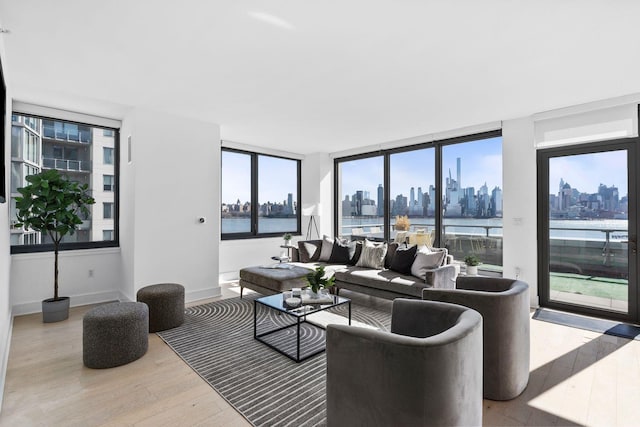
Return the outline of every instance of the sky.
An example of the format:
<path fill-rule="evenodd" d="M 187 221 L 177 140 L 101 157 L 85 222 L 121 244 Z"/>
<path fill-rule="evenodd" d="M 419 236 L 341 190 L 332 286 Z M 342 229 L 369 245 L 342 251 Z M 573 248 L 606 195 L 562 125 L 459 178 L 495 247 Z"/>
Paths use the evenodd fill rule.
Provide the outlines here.
<path fill-rule="evenodd" d="M 486 182 L 490 192 L 496 185 L 502 189 L 502 137 L 497 137 L 475 141 L 449 145 L 443 147 L 443 172 L 446 179 L 451 169 L 451 177 L 457 180 L 457 158 L 461 157 L 461 179 L 462 187 L 474 187 L 476 192 Z M 435 185 L 435 149 L 431 148 L 391 154 L 391 194 L 392 198 L 401 193 L 408 198 L 411 186 L 415 188 L 417 198 L 417 188 L 421 187 L 423 192 L 427 192 L 430 185 Z M 341 163 L 342 185 L 342 201 L 345 195 L 351 196 L 358 190 L 369 191 L 372 198 L 377 201 L 377 186 L 383 183 L 383 159 L 381 155 L 376 157 Z"/>
<path fill-rule="evenodd" d="M 550 194 L 557 194 L 560 178 L 581 192 L 596 193 L 600 183 L 618 186 L 620 197 L 627 196 L 626 152 L 622 150 L 610 152 L 550 158 Z M 443 146 L 443 172 L 447 177 L 450 169 L 452 178 L 456 179 L 456 158 L 461 157 L 461 183 L 463 188 L 473 186 L 476 191 L 486 182 L 490 192 L 496 186 L 502 188 L 502 139 L 498 137 L 476 141 Z M 408 198 L 411 187 L 420 188 L 425 192 L 434 184 L 435 166 L 435 149 L 428 148 L 391 155 L 391 194 L 393 198 L 401 193 Z M 286 200 L 288 192 L 296 195 L 296 161 L 259 155 L 259 202 L 279 202 Z M 372 199 L 377 200 L 377 185 L 383 183 L 383 156 L 369 158 L 341 163 L 342 199 L 347 195 L 351 196 L 358 190 L 369 191 Z M 250 199 L 250 157 L 245 154 L 223 151 L 222 172 L 222 203 L 234 203 L 238 198 L 243 202 Z"/>
<path fill-rule="evenodd" d="M 267 202 L 281 203 L 287 199 L 288 193 L 292 193 L 294 202 L 297 196 L 297 161 L 268 156 L 258 155 L 258 162 L 259 204 Z M 251 186 L 250 155 L 227 151 L 222 151 L 222 188 L 221 203 L 235 203 L 239 198 L 242 203 L 250 200 Z"/>
<path fill-rule="evenodd" d="M 614 186 L 618 187 L 619 197 L 621 198 L 628 195 L 627 161 L 627 155 L 625 150 L 550 158 L 549 163 L 549 188 L 550 194 L 557 194 L 559 190 L 559 184 L 561 178 L 573 188 L 585 193 L 597 193 L 598 187 L 601 183 L 609 187 Z"/>

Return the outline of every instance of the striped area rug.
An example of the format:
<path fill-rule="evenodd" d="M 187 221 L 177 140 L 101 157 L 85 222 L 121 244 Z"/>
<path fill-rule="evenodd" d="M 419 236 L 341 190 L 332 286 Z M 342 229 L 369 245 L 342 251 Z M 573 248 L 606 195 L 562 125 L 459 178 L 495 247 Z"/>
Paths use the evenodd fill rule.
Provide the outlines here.
<path fill-rule="evenodd" d="M 181 327 L 157 333 L 161 338 L 195 371 L 251 423 L 256 426 L 316 426 L 325 424 L 325 378 L 326 361 L 324 352 L 299 363 L 295 362 L 253 338 L 253 299 L 261 296 L 256 294 L 242 298 L 231 298 L 186 309 L 185 323 Z M 352 303 L 352 325 L 390 330 L 390 311 L 384 311 Z M 329 323 L 347 323 L 348 307 L 344 305 L 308 316 L 308 321 L 324 326 Z M 301 353 L 310 352 L 324 344 L 324 330 L 311 326 L 304 326 L 301 331 Z M 259 310 L 260 320 L 257 332 L 292 321 L 287 315 L 277 315 L 274 311 Z M 292 351 L 295 347 L 295 328 L 289 328 L 280 333 L 270 337 L 273 343 Z"/>

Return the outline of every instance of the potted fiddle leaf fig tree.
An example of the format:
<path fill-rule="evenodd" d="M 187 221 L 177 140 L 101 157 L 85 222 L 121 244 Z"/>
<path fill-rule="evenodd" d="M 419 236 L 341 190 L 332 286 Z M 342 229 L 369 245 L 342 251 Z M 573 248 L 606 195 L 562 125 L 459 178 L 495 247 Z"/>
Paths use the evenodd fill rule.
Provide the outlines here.
<path fill-rule="evenodd" d="M 88 185 L 69 180 L 54 169 L 25 177 L 28 185 L 17 190 L 22 195 L 16 198 L 17 221 L 16 226 L 37 231 L 49 237 L 53 243 L 54 255 L 54 287 L 53 297 L 42 301 L 43 322 L 47 323 L 60 321 L 68 318 L 69 306 L 70 301 L 69 297 L 60 297 L 58 293 L 58 256 L 60 244 L 64 236 L 74 233 L 78 225 L 82 224 L 82 217 L 88 217 L 90 213 L 89 206 L 96 202 L 89 194 Z"/>

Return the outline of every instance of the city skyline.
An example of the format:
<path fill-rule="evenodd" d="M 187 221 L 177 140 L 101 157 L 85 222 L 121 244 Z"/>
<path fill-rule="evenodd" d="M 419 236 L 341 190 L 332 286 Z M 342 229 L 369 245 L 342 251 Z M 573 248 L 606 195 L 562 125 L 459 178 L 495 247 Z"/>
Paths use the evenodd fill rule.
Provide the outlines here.
<path fill-rule="evenodd" d="M 502 188 L 502 137 L 496 137 L 469 142 L 449 145 L 442 147 L 443 169 L 442 184 L 444 188 L 450 169 L 453 179 L 456 179 L 457 158 L 461 158 L 462 168 L 462 188 L 474 187 L 476 192 L 485 182 L 490 191 L 497 186 Z M 391 164 L 391 194 L 393 198 L 399 194 L 408 197 L 411 186 L 416 189 L 420 186 L 424 192 L 428 192 L 430 184 L 435 186 L 435 148 L 426 148 L 404 152 L 395 153 L 390 156 Z M 384 179 L 383 155 L 340 163 L 342 201 L 345 195 L 353 195 L 357 191 L 368 191 L 374 198 L 378 185 L 383 183 Z"/>
<path fill-rule="evenodd" d="M 597 193 L 599 185 L 603 184 L 609 187 L 613 186 L 617 187 L 620 197 L 628 197 L 627 155 L 625 150 L 593 153 L 560 157 L 549 158 L 549 194 L 556 194 L 558 190 L 558 183 L 562 180 L 581 192 L 588 193 Z"/>

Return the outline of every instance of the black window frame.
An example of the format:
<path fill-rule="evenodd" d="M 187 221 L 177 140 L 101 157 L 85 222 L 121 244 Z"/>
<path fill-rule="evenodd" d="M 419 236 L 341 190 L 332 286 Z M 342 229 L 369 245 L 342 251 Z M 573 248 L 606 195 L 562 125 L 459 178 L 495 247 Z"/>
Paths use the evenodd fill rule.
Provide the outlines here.
<path fill-rule="evenodd" d="M 301 235 L 301 160 L 282 156 L 238 149 L 233 148 L 223 147 L 221 150 L 221 169 L 222 167 L 222 152 L 229 152 L 242 154 L 250 156 L 251 170 L 251 194 L 250 198 L 251 208 L 251 229 L 249 232 L 227 233 L 222 233 L 222 218 L 220 224 L 220 234 L 221 240 L 234 240 L 279 237 L 286 233 L 290 233 L 293 235 Z M 258 229 L 258 213 L 259 209 L 258 194 L 259 193 L 258 170 L 259 166 L 258 161 L 258 156 L 264 156 L 288 160 L 296 162 L 297 184 L 296 201 L 296 230 L 290 230 L 278 232 L 260 233 Z M 221 178 L 220 186 L 224 185 Z M 220 209 L 224 201 L 221 200 Z"/>
<path fill-rule="evenodd" d="M 0 101 L 2 104 L 2 114 L 0 117 L 1 122 L 0 125 L 0 203 L 4 203 L 7 201 L 9 192 L 8 188 L 9 184 L 6 180 L 6 173 L 7 168 L 5 163 L 9 160 L 5 157 L 5 136 L 7 131 L 6 127 L 7 115 L 7 109 L 6 86 L 4 78 L 2 63 L 0 59 Z"/>
<path fill-rule="evenodd" d="M 436 190 L 435 213 L 435 227 L 434 246 L 439 248 L 442 241 L 442 227 L 443 223 L 442 198 L 443 194 L 442 181 L 442 151 L 445 146 L 488 139 L 502 136 L 502 129 L 473 134 L 439 140 L 426 142 L 393 148 L 385 149 L 348 156 L 335 158 L 334 163 L 334 235 L 338 236 L 339 228 L 338 206 L 340 193 L 338 176 L 339 172 L 339 164 L 343 162 L 382 156 L 384 165 L 383 175 L 384 207 L 384 241 L 390 241 L 390 222 L 391 221 L 389 204 L 390 196 L 390 157 L 394 154 L 430 148 L 435 148 L 435 158 L 434 179 Z"/>
<path fill-rule="evenodd" d="M 113 234 L 113 240 L 106 241 L 102 240 L 98 241 L 76 242 L 61 242 L 59 246 L 59 251 L 107 248 L 119 247 L 119 191 L 120 169 L 120 129 L 91 123 L 80 122 L 57 117 L 45 116 L 14 110 L 11 114 L 33 117 L 44 120 L 49 120 L 60 121 L 85 126 L 89 126 L 93 128 L 114 130 L 114 169 L 113 180 L 115 188 L 113 192 L 114 198 L 113 202 L 114 206 L 113 219 L 114 223 Z M 54 248 L 53 244 L 39 244 L 31 245 L 10 245 L 10 254 L 52 252 Z"/>

